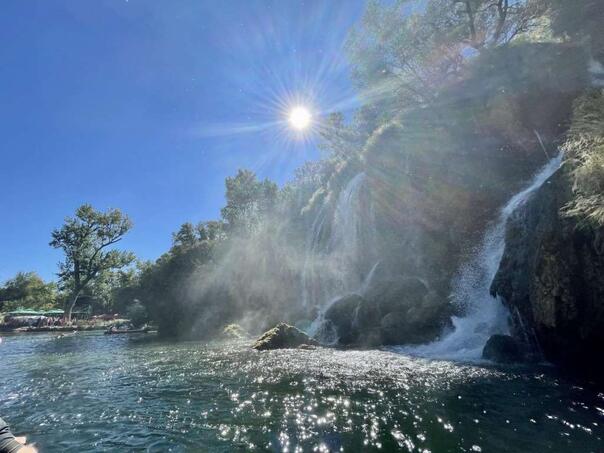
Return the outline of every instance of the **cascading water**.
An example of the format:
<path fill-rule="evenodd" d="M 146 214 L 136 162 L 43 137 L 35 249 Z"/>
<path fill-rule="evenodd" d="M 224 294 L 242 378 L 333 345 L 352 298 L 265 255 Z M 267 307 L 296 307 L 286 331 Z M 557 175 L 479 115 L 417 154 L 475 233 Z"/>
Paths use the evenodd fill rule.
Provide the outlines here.
<path fill-rule="evenodd" d="M 333 300 L 342 295 L 361 290 L 368 270 L 366 264 L 373 247 L 372 242 L 375 238 L 375 225 L 370 204 L 363 198 L 366 179 L 366 175 L 361 172 L 352 178 L 340 192 L 333 211 L 329 210 L 328 205 L 324 205 L 319 211 L 313 223 L 306 241 L 306 255 L 302 278 L 303 303 L 309 308 L 314 307 L 318 308 L 318 315 L 309 332 L 315 334 L 324 312 Z"/>
<path fill-rule="evenodd" d="M 420 346 L 396 348 L 401 352 L 433 358 L 457 360 L 476 360 L 481 358 L 482 349 L 490 336 L 494 334 L 509 334 L 508 318 L 509 313 L 500 300 L 491 296 L 489 291 L 491 283 L 498 269 L 505 247 L 505 229 L 508 218 L 520 206 L 524 204 L 537 189 L 543 185 L 548 178 L 560 168 L 562 157 L 561 153 L 556 157 L 550 160 L 533 178 L 529 185 L 510 199 L 502 209 L 497 220 L 485 235 L 482 244 L 474 258 L 462 268 L 453 288 L 450 301 L 466 313 L 464 317 L 453 317 L 454 330 L 435 342 Z"/>

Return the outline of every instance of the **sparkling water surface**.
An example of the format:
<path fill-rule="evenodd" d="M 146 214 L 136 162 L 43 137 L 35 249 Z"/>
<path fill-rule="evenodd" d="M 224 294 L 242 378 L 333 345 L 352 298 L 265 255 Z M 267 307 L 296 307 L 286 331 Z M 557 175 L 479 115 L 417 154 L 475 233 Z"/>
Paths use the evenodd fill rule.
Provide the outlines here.
<path fill-rule="evenodd" d="M 7 335 L 0 345 L 0 413 L 18 434 L 26 434 L 45 451 L 291 451 L 540 452 L 603 452 L 604 395 L 597 388 L 562 378 L 552 368 L 500 367 L 425 360 L 385 351 L 344 351 L 329 349 L 254 352 L 246 341 L 224 343 L 166 342 L 153 338 L 102 335 L 98 333 L 83 333 L 58 339 L 56 334 Z"/>

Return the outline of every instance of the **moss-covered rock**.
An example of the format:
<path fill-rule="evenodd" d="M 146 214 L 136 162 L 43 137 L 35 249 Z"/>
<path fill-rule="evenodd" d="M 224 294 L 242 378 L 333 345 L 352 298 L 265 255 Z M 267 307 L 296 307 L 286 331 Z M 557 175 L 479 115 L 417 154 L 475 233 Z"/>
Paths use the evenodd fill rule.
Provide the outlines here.
<path fill-rule="evenodd" d="M 252 348 L 258 350 L 284 349 L 297 348 L 303 345 L 310 345 L 317 346 L 318 342 L 309 337 L 308 335 L 295 327 L 284 323 L 280 323 L 265 333 L 253 343 Z"/>
<path fill-rule="evenodd" d="M 249 338 L 249 333 L 244 330 L 240 325 L 236 324 L 227 324 L 223 329 L 222 333 L 222 337 L 226 339 L 242 339 Z"/>

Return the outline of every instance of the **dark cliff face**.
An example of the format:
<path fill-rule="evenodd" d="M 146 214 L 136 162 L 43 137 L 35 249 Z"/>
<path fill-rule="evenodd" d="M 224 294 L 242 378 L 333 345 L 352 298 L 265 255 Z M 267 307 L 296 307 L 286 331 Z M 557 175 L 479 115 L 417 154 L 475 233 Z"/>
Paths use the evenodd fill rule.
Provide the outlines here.
<path fill-rule="evenodd" d="M 526 204 L 518 209 L 507 225 L 505 251 L 497 274 L 491 286 L 491 293 L 501 296 L 513 315 L 515 335 L 526 345 L 543 354 L 546 359 L 555 363 L 604 376 L 604 365 L 599 358 L 604 348 L 604 228 L 580 227 L 575 220 L 561 215 L 559 210 L 571 199 L 571 180 L 568 170 L 562 168 L 547 181 Z"/>

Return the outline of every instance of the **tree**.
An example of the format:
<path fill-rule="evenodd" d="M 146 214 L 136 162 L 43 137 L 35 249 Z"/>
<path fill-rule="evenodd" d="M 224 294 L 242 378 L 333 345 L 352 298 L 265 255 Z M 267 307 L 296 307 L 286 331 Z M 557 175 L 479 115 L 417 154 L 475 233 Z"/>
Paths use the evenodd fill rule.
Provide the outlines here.
<path fill-rule="evenodd" d="M 204 222 L 200 222 L 196 227 L 199 240 L 204 241 L 221 241 L 226 238 L 225 231 L 225 223 L 222 221 L 208 221 Z"/>
<path fill-rule="evenodd" d="M 47 283 L 34 272 L 18 272 L 16 276 L 6 282 L 0 289 L 0 307 L 4 310 L 12 310 L 21 307 L 31 309 L 49 309 L 56 305 L 57 297 L 57 288 L 54 282 Z"/>
<path fill-rule="evenodd" d="M 137 328 L 142 326 L 149 321 L 149 316 L 146 308 L 139 300 L 135 300 L 132 304 L 128 306 L 126 314 L 135 328 Z"/>
<path fill-rule="evenodd" d="M 379 109 L 386 112 L 396 108 L 402 98 L 405 106 L 422 105 L 434 101 L 439 89 L 449 82 L 457 80 L 465 62 L 473 56 L 487 49 L 507 44 L 518 36 L 531 30 L 546 10 L 545 0 L 429 0 L 425 2 L 415 2 L 408 0 L 399 0 L 386 3 L 374 1 L 369 4 L 360 27 L 351 33 L 348 46 L 353 64 L 353 74 L 363 90 L 361 94 L 367 102 L 379 105 Z"/>
<path fill-rule="evenodd" d="M 189 247 L 195 245 L 198 239 L 196 230 L 192 223 L 188 222 L 182 224 L 178 232 L 173 233 L 173 247 Z"/>
<path fill-rule="evenodd" d="M 227 222 L 229 229 L 249 229 L 256 225 L 259 219 L 267 213 L 273 208 L 277 198 L 278 189 L 276 184 L 266 179 L 263 181 L 258 181 L 254 172 L 240 169 L 235 177 L 227 177 L 225 181 L 227 205 L 221 211 L 222 216 Z"/>
<path fill-rule="evenodd" d="M 104 273 L 123 268 L 134 261 L 134 255 L 129 252 L 111 249 L 112 246 L 119 242 L 132 227 L 132 223 L 129 218 L 117 209 L 111 209 L 106 212 L 97 211 L 91 206 L 87 204 L 81 206 L 76 210 L 75 217 L 66 218 L 64 225 L 52 232 L 51 247 L 62 249 L 65 255 L 64 261 L 60 263 L 58 276 L 63 287 L 71 292 L 71 297 L 67 304 L 65 311 L 66 320 L 71 321 L 71 313 L 78 299 L 91 284 Z"/>
<path fill-rule="evenodd" d="M 520 34 L 527 32 L 535 25 L 535 21 L 546 12 L 546 6 L 543 0 L 452 0 L 452 8 L 441 0 L 435 4 L 440 3 L 440 8 L 450 8 L 453 15 L 457 16 L 457 20 L 461 21 L 462 27 L 461 33 L 462 41 L 479 51 L 486 47 L 491 47 L 506 44 Z M 451 23 L 457 23 L 456 19 L 452 19 Z"/>

